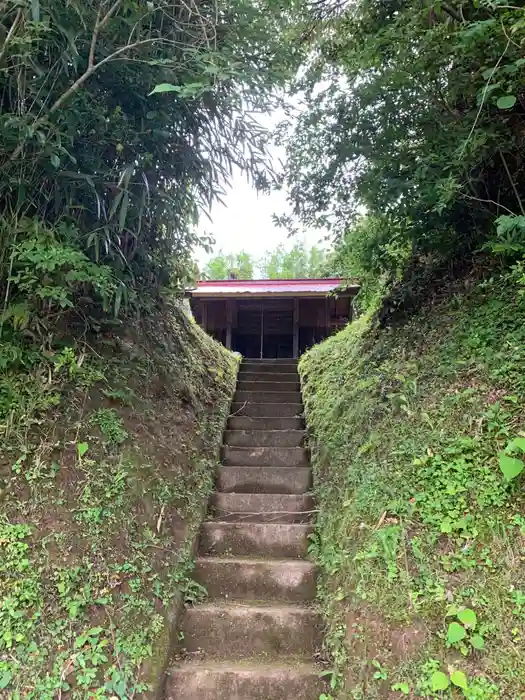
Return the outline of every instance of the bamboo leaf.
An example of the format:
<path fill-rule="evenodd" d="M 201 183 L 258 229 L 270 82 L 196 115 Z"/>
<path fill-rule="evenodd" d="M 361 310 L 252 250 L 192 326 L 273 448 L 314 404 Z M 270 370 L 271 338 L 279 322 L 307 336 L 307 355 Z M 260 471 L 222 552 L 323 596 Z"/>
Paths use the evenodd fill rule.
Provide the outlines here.
<path fill-rule="evenodd" d="M 123 196 L 119 216 L 119 231 L 121 232 L 124 230 L 128 211 L 129 207 L 129 193 L 126 191 Z"/>

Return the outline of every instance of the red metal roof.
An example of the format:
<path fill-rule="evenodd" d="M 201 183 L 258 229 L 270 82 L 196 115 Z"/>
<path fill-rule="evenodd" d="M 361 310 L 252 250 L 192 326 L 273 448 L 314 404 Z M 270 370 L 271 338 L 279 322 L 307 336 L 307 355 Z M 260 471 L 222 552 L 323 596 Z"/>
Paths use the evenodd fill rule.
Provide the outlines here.
<path fill-rule="evenodd" d="M 239 296 L 268 296 L 272 295 L 281 296 L 324 296 L 340 287 L 346 291 L 358 291 L 358 285 L 346 283 L 344 278 L 325 278 L 321 279 L 312 279 L 238 280 L 199 281 L 196 288 L 188 292 L 194 297 Z"/>

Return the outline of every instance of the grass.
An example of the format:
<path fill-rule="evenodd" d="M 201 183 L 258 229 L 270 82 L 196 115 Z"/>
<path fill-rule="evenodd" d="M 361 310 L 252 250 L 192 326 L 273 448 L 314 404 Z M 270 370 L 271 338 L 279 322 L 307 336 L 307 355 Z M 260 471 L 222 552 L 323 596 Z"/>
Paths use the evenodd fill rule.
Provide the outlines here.
<path fill-rule="evenodd" d="M 468 292 L 460 291 L 394 329 L 374 329 L 366 316 L 307 354 L 301 363 L 307 418 L 312 434 L 313 463 L 320 516 L 310 549 L 322 569 L 318 596 L 327 622 L 326 653 L 331 665 L 333 697 L 361 699 L 415 697 L 465 697 L 474 700 L 521 697 L 525 684 L 525 672 L 520 649 L 525 637 L 525 559 L 523 552 L 525 525 L 522 475 L 506 481 L 501 467 L 507 457 L 523 466 L 520 437 L 524 436 L 525 362 L 525 299 L 512 276 L 480 283 Z"/>
<path fill-rule="evenodd" d="M 31 358 L 25 350 L 26 367 L 0 375 L 0 427 L 2 431 L 0 517 L 0 696 L 17 700 L 68 698 L 122 700 L 155 694 L 173 643 L 174 615 L 181 600 L 194 601 L 203 593 L 191 579 L 192 544 L 212 483 L 223 428 L 235 382 L 236 363 L 232 356 L 198 329 L 176 306 L 168 316 L 158 314 L 140 323 L 135 331 L 107 334 L 86 344 L 64 343 L 62 350 Z"/>

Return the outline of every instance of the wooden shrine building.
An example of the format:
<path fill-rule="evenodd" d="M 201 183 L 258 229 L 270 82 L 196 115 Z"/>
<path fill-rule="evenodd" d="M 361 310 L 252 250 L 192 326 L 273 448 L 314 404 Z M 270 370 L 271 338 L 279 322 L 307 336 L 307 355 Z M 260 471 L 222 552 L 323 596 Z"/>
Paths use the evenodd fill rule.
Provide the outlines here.
<path fill-rule="evenodd" d="M 348 323 L 352 317 L 352 298 L 360 288 L 356 285 L 349 285 L 341 278 L 318 279 L 201 281 L 189 292 L 191 308 L 195 319 L 203 329 L 228 348 L 250 358 L 296 358 L 309 347 L 322 340 Z"/>

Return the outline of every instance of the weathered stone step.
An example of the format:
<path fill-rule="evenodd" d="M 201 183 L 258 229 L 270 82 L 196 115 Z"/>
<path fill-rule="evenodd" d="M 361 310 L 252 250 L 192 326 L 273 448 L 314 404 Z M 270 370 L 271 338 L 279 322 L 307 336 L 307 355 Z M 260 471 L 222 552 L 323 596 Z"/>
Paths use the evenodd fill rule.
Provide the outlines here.
<path fill-rule="evenodd" d="M 229 466 L 279 466 L 284 467 L 305 466 L 309 466 L 309 459 L 308 450 L 301 447 L 230 447 L 226 446 L 222 448 L 223 464 Z"/>
<path fill-rule="evenodd" d="M 222 492 L 251 493 L 303 494 L 309 490 L 312 482 L 312 473 L 310 467 L 289 467 L 285 469 L 278 467 L 219 467 L 216 486 L 217 490 Z"/>
<path fill-rule="evenodd" d="M 301 401 L 293 403 L 287 403 L 279 401 L 272 403 L 255 403 L 242 400 L 232 402 L 231 415 L 258 417 L 293 417 L 302 416 L 303 409 Z"/>
<path fill-rule="evenodd" d="M 246 357 L 242 360 L 245 362 L 254 362 L 264 364 L 279 364 L 288 363 L 297 365 L 299 361 L 298 358 L 288 357 L 270 358 Z"/>
<path fill-rule="evenodd" d="M 272 430 L 226 430 L 224 436 L 224 444 L 228 446 L 247 447 L 297 447 L 302 446 L 305 436 L 305 430 Z"/>
<path fill-rule="evenodd" d="M 290 378 L 296 379 L 298 375 L 297 365 L 284 365 L 278 366 L 274 365 L 272 366 L 249 363 L 243 364 L 239 367 L 239 372 L 242 373 L 246 372 L 260 374 L 279 374 L 283 378 L 290 375 Z"/>
<path fill-rule="evenodd" d="M 301 403 L 301 393 L 298 391 L 261 391 L 263 390 L 247 391 L 237 390 L 234 396 L 234 403 L 253 402 L 262 404 L 283 403 Z"/>
<path fill-rule="evenodd" d="M 253 381 L 276 382 L 298 382 L 300 381 L 298 372 L 289 372 L 285 373 L 275 372 L 249 372 L 241 370 L 238 374 L 238 381 Z"/>
<path fill-rule="evenodd" d="M 237 391 L 258 392 L 300 392 L 300 382 L 298 381 L 281 380 L 277 381 L 246 381 L 239 378 L 237 385 Z"/>
<path fill-rule="evenodd" d="M 316 700 L 322 692 L 326 690 L 326 684 L 319 678 L 320 668 L 302 663 L 293 663 L 288 666 L 281 664 L 253 664 L 210 661 L 206 663 L 186 663 L 169 671 L 165 696 L 166 700 Z"/>
<path fill-rule="evenodd" d="M 205 522 L 201 525 L 200 534 L 200 553 L 204 555 L 208 554 L 216 556 L 225 555 L 238 556 L 286 558 L 306 558 L 308 551 L 308 537 L 313 531 L 313 526 L 309 524 L 232 523 L 222 522 Z"/>
<path fill-rule="evenodd" d="M 285 358 L 277 360 L 247 358 L 241 362 L 240 369 L 242 371 L 263 371 L 283 373 L 290 371 L 297 371 L 298 361 L 290 358 Z"/>
<path fill-rule="evenodd" d="M 300 495 L 278 494 L 264 494 L 214 493 L 211 500 L 212 516 L 221 521 L 235 522 L 276 523 L 296 523 L 312 521 L 313 499 L 309 494 Z"/>
<path fill-rule="evenodd" d="M 231 430 L 304 430 L 304 420 L 300 418 L 258 417 L 240 416 L 233 416 L 228 419 L 227 427 Z"/>
<path fill-rule="evenodd" d="M 182 619 L 182 630 L 184 634 L 183 647 L 190 653 L 200 652 L 211 658 L 243 659 L 261 656 L 269 658 L 288 656 L 312 658 L 320 644 L 320 620 L 318 614 L 311 608 L 301 606 L 283 605 L 255 605 L 222 603 L 218 602 L 198 605 L 187 609 Z"/>
<path fill-rule="evenodd" d="M 306 602 L 314 600 L 316 595 L 316 566 L 310 562 L 298 560 L 274 560 L 221 557 L 223 558 L 203 557 L 196 560 L 195 579 L 207 589 L 209 599 L 286 601 L 292 603 Z"/>

